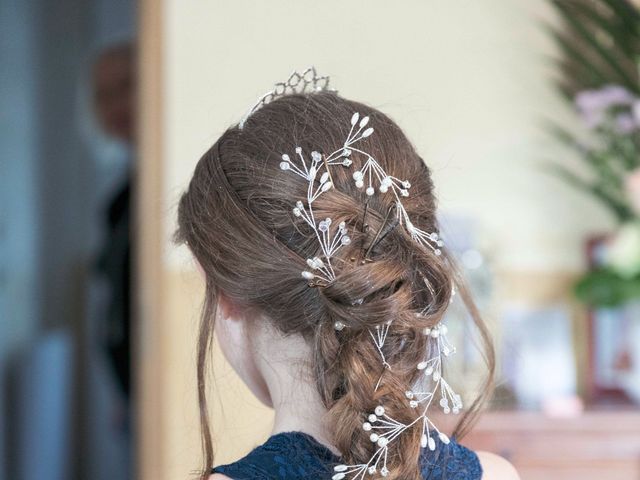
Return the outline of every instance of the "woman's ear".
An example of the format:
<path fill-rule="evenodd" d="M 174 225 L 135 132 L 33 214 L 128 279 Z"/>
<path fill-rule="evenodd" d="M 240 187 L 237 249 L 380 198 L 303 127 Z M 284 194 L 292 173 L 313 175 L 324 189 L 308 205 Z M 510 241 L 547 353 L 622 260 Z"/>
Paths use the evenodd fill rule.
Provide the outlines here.
<path fill-rule="evenodd" d="M 217 303 L 215 325 L 215 333 L 220 347 L 227 360 L 237 373 L 242 377 L 244 368 L 247 363 L 246 357 L 248 350 L 247 334 L 244 319 L 240 313 L 240 309 L 227 297 L 220 292 L 217 296 Z"/>
<path fill-rule="evenodd" d="M 217 298 L 218 304 L 219 318 L 226 319 L 223 321 L 244 321 L 244 316 L 241 308 L 239 307 L 223 293 L 219 293 Z"/>

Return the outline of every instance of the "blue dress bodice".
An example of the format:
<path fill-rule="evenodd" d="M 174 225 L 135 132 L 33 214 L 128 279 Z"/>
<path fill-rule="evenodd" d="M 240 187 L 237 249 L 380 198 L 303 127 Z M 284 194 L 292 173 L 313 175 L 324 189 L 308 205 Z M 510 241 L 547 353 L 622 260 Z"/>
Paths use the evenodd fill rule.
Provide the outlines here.
<path fill-rule="evenodd" d="M 340 463 L 340 459 L 327 448 L 308 435 L 300 432 L 286 432 L 271 436 L 267 441 L 236 462 L 214 468 L 212 473 L 221 473 L 234 480 L 274 480 L 331 479 L 334 466 Z M 421 463 L 424 480 L 479 480 L 483 474 L 477 454 L 452 440 L 448 445 L 438 441 L 435 452 L 424 449 Z"/>

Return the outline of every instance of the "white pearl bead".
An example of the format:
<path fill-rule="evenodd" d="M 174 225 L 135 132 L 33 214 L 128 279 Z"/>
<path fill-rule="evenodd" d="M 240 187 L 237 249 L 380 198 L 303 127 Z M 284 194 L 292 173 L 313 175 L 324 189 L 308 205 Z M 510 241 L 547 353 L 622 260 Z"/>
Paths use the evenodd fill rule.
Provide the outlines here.
<path fill-rule="evenodd" d="M 434 451 L 436 447 L 435 442 L 435 440 L 431 437 L 429 437 L 428 440 L 428 446 L 429 450 Z"/>
<path fill-rule="evenodd" d="M 385 437 L 380 437 L 377 441 L 378 446 L 382 448 L 386 446 L 388 443 L 388 439 Z"/>
<path fill-rule="evenodd" d="M 384 407 L 382 406 L 377 406 L 374 411 L 377 416 L 381 416 L 384 415 L 385 411 Z"/>
<path fill-rule="evenodd" d="M 336 321 L 334 324 L 334 329 L 338 331 L 340 331 L 344 329 L 345 328 L 345 324 L 344 323 L 340 321 Z"/>
<path fill-rule="evenodd" d="M 366 431 L 371 431 L 372 427 L 372 425 L 370 423 L 366 422 L 363 425 L 363 430 Z"/>
<path fill-rule="evenodd" d="M 374 188 L 370 186 L 366 189 L 366 193 L 368 196 L 372 196 L 375 192 Z"/>
<path fill-rule="evenodd" d="M 374 423 L 378 420 L 377 416 L 374 414 L 370 414 L 368 417 L 369 422 Z"/>
<path fill-rule="evenodd" d="M 376 433 L 372 433 L 369 438 L 370 438 L 371 442 L 377 442 L 379 437 Z"/>

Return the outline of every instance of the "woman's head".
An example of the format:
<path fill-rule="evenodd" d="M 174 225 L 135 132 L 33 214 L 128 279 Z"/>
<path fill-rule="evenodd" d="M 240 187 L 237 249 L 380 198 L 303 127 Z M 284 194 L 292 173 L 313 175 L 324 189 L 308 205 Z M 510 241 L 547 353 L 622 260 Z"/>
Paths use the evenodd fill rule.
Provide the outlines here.
<path fill-rule="evenodd" d="M 389 193 L 370 195 L 354 183 L 353 173 L 368 157 L 354 148 L 350 158 L 354 167 L 330 169 L 333 186 L 313 202 L 315 219 L 331 218 L 335 225 L 343 221 L 351 241 L 336 251 L 331 260 L 334 274 L 329 282 L 305 281 L 300 272 L 308 270 L 307 259 L 323 255 L 315 231 L 292 212 L 297 200 L 307 199 L 309 182 L 281 169 L 282 155 L 300 146 L 303 152 L 319 151 L 325 157 L 345 143 L 354 111 L 369 117 L 376 133 L 362 140 L 367 150 L 391 176 L 411 182 L 410 195 L 402 198 L 402 204 L 413 225 L 426 232 L 437 232 L 436 208 L 430 172 L 400 128 L 384 114 L 365 105 L 342 98 L 331 92 L 286 95 L 252 114 L 242 128 L 231 127 L 199 161 L 188 189 L 179 203 L 178 239 L 186 243 L 206 274 L 206 298 L 200 334 L 199 376 L 200 398 L 204 401 L 205 364 L 212 331 L 215 308 L 222 298 L 224 308 L 240 309 L 246 322 L 267 322 L 281 334 L 300 336 L 309 347 L 313 376 L 319 397 L 328 411 L 328 425 L 333 442 L 348 463 L 366 462 L 376 447 L 362 431 L 362 423 L 375 407 L 382 403 L 393 418 L 409 424 L 417 415 L 405 396 L 420 375 L 415 365 L 424 359 L 429 340 L 422 332 L 440 322 L 456 284 L 466 300 L 466 292 L 457 275 L 451 257 L 417 244 L 397 219 L 395 197 Z M 398 438 L 389 452 L 390 478 L 417 479 L 421 429 L 415 429 Z M 371 337 L 371 333 L 392 321 L 381 353 Z M 205 431 L 205 447 L 210 458 L 209 432 Z M 381 354 L 390 367 L 384 367 Z"/>

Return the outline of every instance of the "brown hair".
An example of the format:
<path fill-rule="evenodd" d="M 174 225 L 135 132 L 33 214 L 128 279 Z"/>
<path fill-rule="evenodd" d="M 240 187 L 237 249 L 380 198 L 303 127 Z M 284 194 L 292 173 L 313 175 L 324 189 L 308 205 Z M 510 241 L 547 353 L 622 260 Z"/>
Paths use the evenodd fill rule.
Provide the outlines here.
<path fill-rule="evenodd" d="M 321 400 L 326 405 L 333 443 L 343 455 L 343 464 L 366 463 L 376 447 L 361 430 L 365 416 L 381 403 L 391 416 L 402 422 L 411 422 L 416 416 L 405 395 L 417 378 L 416 364 L 424 359 L 428 345 L 422 330 L 439 322 L 450 302 L 451 286 L 455 284 L 480 332 L 489 371 L 483 391 L 459 422 L 453 435 L 459 438 L 466 433 L 491 388 L 494 365 L 493 351 L 489 335 L 449 254 L 435 255 L 432 250 L 418 246 L 401 226 L 391 230 L 370 247 L 395 199 L 392 194 L 368 196 L 354 185 L 351 175 L 355 168 L 332 168 L 334 187 L 313 202 L 317 218 L 331 217 L 334 222 L 346 222 L 352 241 L 333 258 L 337 278 L 325 287 L 310 288 L 300 273 L 307 268 L 306 259 L 319 254 L 319 246 L 312 231 L 291 214 L 295 200 L 306 198 L 307 183 L 295 175 L 283 173 L 279 167 L 281 156 L 299 146 L 305 151 L 332 152 L 344 142 L 353 112 L 369 116 L 376 133 L 366 139 L 366 148 L 391 175 L 411 181 L 411 193 L 402 202 L 414 225 L 425 231 L 437 231 L 435 198 L 429 170 L 399 127 L 386 115 L 363 104 L 348 100 L 330 92 L 286 95 L 255 112 L 240 130 L 237 126 L 229 128 L 198 162 L 192 179 L 179 204 L 177 240 L 187 244 L 206 274 L 206 296 L 201 320 L 198 354 L 198 383 L 204 457 L 203 479 L 207 477 L 214 460 L 206 400 L 206 376 L 218 292 L 223 292 L 231 301 L 263 313 L 282 333 L 302 335 L 312 347 L 313 374 Z M 420 428 L 408 430 L 388 447 L 389 479 L 419 480 Z M 383 351 L 393 370 L 384 370 L 368 330 L 392 319 L 392 324 Z M 333 327 L 338 320 L 347 326 L 338 333 Z M 353 153 L 354 167 L 363 160 Z M 429 306 L 425 316 L 415 314 Z M 383 374 L 379 389 L 374 387 Z M 368 214 L 363 215 L 365 200 Z"/>

